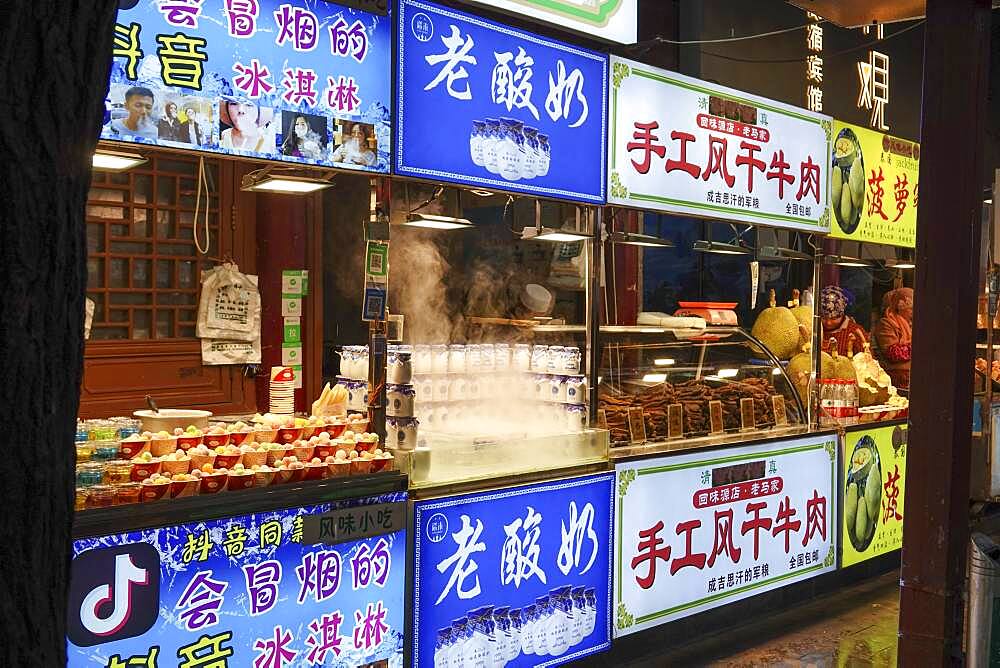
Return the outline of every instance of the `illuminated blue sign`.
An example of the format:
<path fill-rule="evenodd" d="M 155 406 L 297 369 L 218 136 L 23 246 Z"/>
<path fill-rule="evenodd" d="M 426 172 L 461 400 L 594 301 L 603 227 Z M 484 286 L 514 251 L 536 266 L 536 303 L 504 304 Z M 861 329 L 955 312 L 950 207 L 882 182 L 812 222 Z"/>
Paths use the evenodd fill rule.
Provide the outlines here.
<path fill-rule="evenodd" d="M 613 474 L 604 474 L 415 503 L 414 640 L 414 666 L 555 666 L 607 649 L 610 645 L 611 552 Z"/>
<path fill-rule="evenodd" d="M 401 0 L 397 13 L 398 45 L 394 173 L 433 180 L 448 181 L 482 188 L 515 191 L 538 196 L 594 203 L 605 202 L 606 116 L 608 58 L 604 55 L 515 29 L 421 0 Z"/>
<path fill-rule="evenodd" d="M 349 8 L 323 0 L 122 0 L 114 29 L 114 53 L 102 138 L 295 162 L 383 172 L 389 169 L 391 70 L 391 18 Z"/>
<path fill-rule="evenodd" d="M 75 540 L 67 623 L 69 666 L 277 666 L 402 664 L 406 530 L 387 530 L 405 524 L 405 493 L 396 493 L 361 501 L 319 505 Z M 355 541 L 345 538 L 344 531 L 361 537 Z"/>

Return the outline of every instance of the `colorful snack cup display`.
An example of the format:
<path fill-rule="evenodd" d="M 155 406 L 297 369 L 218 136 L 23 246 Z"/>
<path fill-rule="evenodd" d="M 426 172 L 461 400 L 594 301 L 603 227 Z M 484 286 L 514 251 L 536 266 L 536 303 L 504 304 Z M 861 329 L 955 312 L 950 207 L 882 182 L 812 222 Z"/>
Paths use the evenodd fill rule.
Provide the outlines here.
<path fill-rule="evenodd" d="M 266 464 L 270 466 L 273 466 L 280 462 L 292 448 L 281 445 L 271 443 L 267 450 Z"/>
<path fill-rule="evenodd" d="M 144 502 L 151 502 L 160 500 L 166 498 L 170 488 L 170 481 L 164 478 L 146 479 L 141 484 L 141 500 Z"/>
<path fill-rule="evenodd" d="M 77 464 L 86 463 L 90 461 L 94 452 L 94 446 L 92 442 L 86 441 L 76 442 L 76 460 Z"/>
<path fill-rule="evenodd" d="M 248 470 L 242 471 L 229 471 L 228 478 L 227 489 L 230 491 L 237 491 L 252 488 L 255 484 L 255 477 L 252 471 Z"/>
<path fill-rule="evenodd" d="M 276 470 L 271 483 L 273 485 L 279 485 L 291 482 L 294 471 L 292 469 L 280 468 Z"/>
<path fill-rule="evenodd" d="M 183 435 L 177 437 L 177 449 L 186 452 L 192 448 L 202 444 L 203 440 L 203 435 L 199 434 L 200 435 Z"/>
<path fill-rule="evenodd" d="M 314 457 L 314 446 L 304 442 L 296 442 L 292 447 L 292 454 L 301 462 L 308 462 Z"/>
<path fill-rule="evenodd" d="M 388 455 L 376 456 L 372 461 L 372 472 L 379 472 L 385 470 L 391 470 L 393 461 L 392 455 Z"/>
<path fill-rule="evenodd" d="M 357 434 L 363 433 L 367 431 L 369 424 L 369 420 L 366 418 L 359 420 L 351 421 L 347 423 L 347 429 L 353 431 Z"/>
<path fill-rule="evenodd" d="M 250 468 L 255 465 L 259 466 L 266 465 L 269 453 L 265 450 L 249 450 L 243 452 L 241 462 L 245 467 Z"/>
<path fill-rule="evenodd" d="M 76 485 L 78 489 L 102 484 L 106 467 L 106 463 L 98 462 L 90 462 L 76 466 Z"/>
<path fill-rule="evenodd" d="M 302 435 L 302 428 L 294 427 L 282 427 L 277 430 L 277 442 L 282 443 L 293 443 L 293 442 L 301 439 Z"/>
<path fill-rule="evenodd" d="M 155 457 L 160 457 L 176 451 L 178 440 L 176 436 L 164 437 L 157 436 L 150 439 L 149 444 L 149 452 Z"/>
<path fill-rule="evenodd" d="M 260 487 L 265 487 L 272 484 L 276 476 L 276 471 L 270 468 L 265 470 L 254 470 L 255 486 Z"/>
<path fill-rule="evenodd" d="M 254 431 L 254 440 L 258 443 L 273 443 L 277 438 L 278 429 L 274 428 L 260 426 Z"/>
<path fill-rule="evenodd" d="M 315 425 L 307 425 L 302 428 L 300 439 L 306 440 L 310 438 L 318 432 L 319 428 Z"/>
<path fill-rule="evenodd" d="M 132 482 L 123 484 L 117 486 L 115 505 L 126 505 L 140 502 L 142 485 L 139 483 Z"/>
<path fill-rule="evenodd" d="M 369 452 L 375 449 L 379 445 L 377 437 L 371 440 L 364 439 L 366 440 L 358 439 L 355 443 L 355 448 L 359 453 L 365 452 Z"/>
<path fill-rule="evenodd" d="M 215 468 L 222 468 L 231 469 L 242 460 L 242 453 L 238 452 L 234 454 L 217 454 L 214 465 Z"/>
<path fill-rule="evenodd" d="M 87 501 L 89 497 L 89 487 L 77 487 L 75 491 L 75 505 L 74 507 L 75 511 L 79 511 L 84 510 L 87 506 Z"/>
<path fill-rule="evenodd" d="M 94 451 L 91 457 L 92 461 L 108 461 L 118 459 L 120 451 L 120 441 L 107 440 L 105 441 L 98 441 L 94 443 Z"/>
<path fill-rule="evenodd" d="M 170 481 L 169 492 L 171 498 L 179 498 L 198 495 L 201 480 L 197 478 L 192 477 L 183 479 Z"/>
<path fill-rule="evenodd" d="M 192 461 L 190 457 L 185 458 L 166 458 L 161 460 L 161 472 L 167 475 L 171 475 L 188 473 L 191 469 Z"/>
<path fill-rule="evenodd" d="M 290 483 L 296 483 L 300 482 L 305 479 L 306 471 L 305 465 L 300 467 L 290 469 L 291 475 L 288 481 Z"/>
<path fill-rule="evenodd" d="M 321 443 L 314 446 L 313 457 L 319 458 L 323 461 L 325 461 L 327 457 L 335 455 L 336 452 L 339 448 L 331 442 Z"/>
<path fill-rule="evenodd" d="M 106 484 L 117 485 L 135 481 L 132 479 L 133 464 L 133 460 L 111 460 L 105 465 L 103 482 Z"/>
<path fill-rule="evenodd" d="M 234 431 L 229 433 L 229 444 L 240 446 L 245 443 L 252 443 L 254 434 L 249 431 Z"/>
<path fill-rule="evenodd" d="M 197 452 L 191 452 L 189 455 L 191 459 L 191 470 L 200 470 L 205 464 L 214 465 L 217 455 L 213 452 L 205 453 Z"/>
<path fill-rule="evenodd" d="M 201 494 L 212 494 L 220 492 L 225 489 L 228 478 L 228 473 L 217 473 L 206 473 L 201 476 L 199 490 Z"/>
<path fill-rule="evenodd" d="M 141 460 L 131 460 L 132 464 L 131 471 L 131 482 L 141 482 L 160 471 L 162 464 L 159 459 Z"/>
<path fill-rule="evenodd" d="M 88 494 L 86 504 L 86 509 L 103 508 L 110 507 L 114 505 L 117 495 L 117 491 L 115 487 L 111 485 L 97 485 L 88 488 Z"/>
<path fill-rule="evenodd" d="M 145 452 L 150 451 L 150 440 L 140 438 L 138 439 L 126 439 L 120 442 L 120 452 L 122 457 L 127 458 L 134 458 L 139 456 Z"/>

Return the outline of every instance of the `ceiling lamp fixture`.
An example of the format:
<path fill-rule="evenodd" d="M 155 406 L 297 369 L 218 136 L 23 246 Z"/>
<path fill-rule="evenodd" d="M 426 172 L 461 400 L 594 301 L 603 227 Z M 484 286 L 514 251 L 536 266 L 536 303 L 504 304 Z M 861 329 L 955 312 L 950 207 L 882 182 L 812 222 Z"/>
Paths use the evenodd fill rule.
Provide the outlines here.
<path fill-rule="evenodd" d="M 874 264 L 870 261 L 843 255 L 824 255 L 824 263 L 827 264 L 846 267 L 865 268 L 869 268 L 874 267 Z"/>
<path fill-rule="evenodd" d="M 407 215 L 406 222 L 401 224 L 411 227 L 418 227 L 427 229 L 446 230 L 467 229 L 473 227 L 473 223 L 469 219 L 433 214 L 411 213 Z"/>
<path fill-rule="evenodd" d="M 709 240 L 699 240 L 694 242 L 693 247 L 693 251 L 716 254 L 731 255 L 748 255 L 753 254 L 753 249 L 742 245 L 736 244 L 717 242 Z"/>
<path fill-rule="evenodd" d="M 241 190 L 251 192 L 269 192 L 287 194 L 307 194 L 328 188 L 334 185 L 332 180 L 293 175 L 276 175 L 265 170 L 258 172 L 250 173 L 243 177 Z"/>
<path fill-rule="evenodd" d="M 652 248 L 672 248 L 676 245 L 671 241 L 655 236 L 631 232 L 613 232 L 609 237 L 612 243 Z"/>
<path fill-rule="evenodd" d="M 814 257 L 804 252 L 788 248 L 769 246 L 761 246 L 757 252 L 757 259 L 761 261 L 782 261 L 797 260 L 808 261 L 814 259 Z"/>
<path fill-rule="evenodd" d="M 99 149 L 92 155 L 92 167 L 98 170 L 116 172 L 126 171 L 147 162 L 146 158 L 139 154 Z"/>

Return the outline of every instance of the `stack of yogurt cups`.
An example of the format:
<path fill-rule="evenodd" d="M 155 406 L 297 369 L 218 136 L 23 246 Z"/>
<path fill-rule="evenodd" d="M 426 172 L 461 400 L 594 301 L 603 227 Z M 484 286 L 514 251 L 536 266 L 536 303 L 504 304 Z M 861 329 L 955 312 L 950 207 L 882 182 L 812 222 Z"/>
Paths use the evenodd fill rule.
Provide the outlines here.
<path fill-rule="evenodd" d="M 337 376 L 337 384 L 342 386 L 347 392 L 348 399 L 346 407 L 348 411 L 367 412 L 368 406 L 369 351 L 366 345 L 344 346 L 339 354 L 341 355 L 341 374 Z"/>
<path fill-rule="evenodd" d="M 399 450 L 413 450 L 417 444 L 419 422 L 415 416 L 416 398 L 416 390 L 413 380 L 414 353 L 413 346 L 389 346 L 387 358 L 386 413 L 387 446 Z"/>
<path fill-rule="evenodd" d="M 590 636 L 596 628 L 597 598 L 594 588 L 565 586 L 554 589 L 522 608 L 502 606 L 484 606 L 470 611 L 447 627 L 438 630 L 434 653 L 435 668 L 456 668 L 475 665 L 503 666 L 521 656 L 545 658 L 561 656 Z"/>
<path fill-rule="evenodd" d="M 486 420 L 503 420 L 513 410 L 528 416 L 531 425 L 543 424 L 552 433 L 583 430 L 587 422 L 587 384 L 585 376 L 580 374 L 581 353 L 579 348 L 499 343 L 459 344 L 415 345 L 409 357 L 414 395 L 414 413 L 430 432 L 451 432 L 461 425 Z M 389 383 L 393 383 L 391 369 Z"/>
<path fill-rule="evenodd" d="M 290 367 L 276 366 L 271 368 L 269 380 L 269 412 L 278 415 L 290 415 L 294 413 L 294 391 L 295 379 L 294 370 Z"/>

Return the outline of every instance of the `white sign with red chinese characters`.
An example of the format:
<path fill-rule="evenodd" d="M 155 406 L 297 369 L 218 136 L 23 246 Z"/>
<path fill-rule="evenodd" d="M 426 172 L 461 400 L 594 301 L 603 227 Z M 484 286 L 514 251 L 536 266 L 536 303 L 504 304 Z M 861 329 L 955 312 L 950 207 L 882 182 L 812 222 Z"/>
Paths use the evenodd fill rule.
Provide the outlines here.
<path fill-rule="evenodd" d="M 637 208 L 826 233 L 830 226 L 828 187 L 832 117 L 823 115 L 639 63 L 612 56 L 612 93 L 610 98 L 608 203 Z"/>
<path fill-rule="evenodd" d="M 838 440 L 835 433 L 710 451 L 629 462 L 617 465 L 614 584 L 614 628 L 616 638 L 813 577 L 836 568 Z"/>

